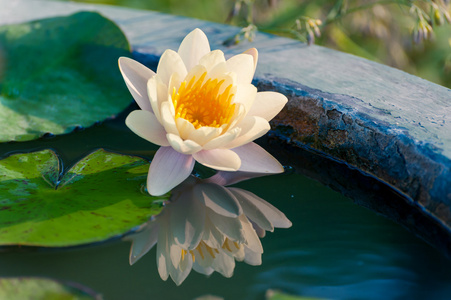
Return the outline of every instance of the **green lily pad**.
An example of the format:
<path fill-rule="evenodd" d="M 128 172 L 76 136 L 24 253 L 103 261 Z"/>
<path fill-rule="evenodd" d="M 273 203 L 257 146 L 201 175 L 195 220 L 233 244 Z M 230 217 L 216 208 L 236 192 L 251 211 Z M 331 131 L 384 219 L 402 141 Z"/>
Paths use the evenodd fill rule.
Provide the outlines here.
<path fill-rule="evenodd" d="M 24 154 L 16 154 L 0 161 L 0 245 L 22 245 L 52 247 L 63 247 L 94 243 L 121 236 L 135 229 L 161 210 L 160 197 L 152 197 L 144 190 L 149 163 L 141 158 L 106 152 L 101 149 L 87 156 L 70 169 L 66 174 L 60 175 L 61 171 L 60 162 L 54 152 L 47 150 Z"/>
<path fill-rule="evenodd" d="M 120 74 L 117 61 L 119 56 L 130 56 L 130 48 L 126 38 L 120 29 L 111 21 L 96 13 L 81 12 L 67 17 L 57 17 L 19 24 L 0 26 L 0 142 L 29 140 L 37 138 L 46 133 L 58 134 L 67 133 L 80 126 L 86 127 L 117 114 L 126 108 L 131 102 L 131 97 Z"/>
<path fill-rule="evenodd" d="M 67 282 L 66 284 L 59 281 L 46 278 L 30 277 L 31 278 L 23 277 L 18 277 L 16 278 L 0 278 L 0 299 L 19 300 L 98 300 L 102 299 L 101 295 L 96 293 L 90 289 L 82 286 L 79 284 Z"/>
<path fill-rule="evenodd" d="M 302 296 L 297 296 L 286 294 L 282 292 L 275 290 L 267 290 L 266 295 L 266 300 L 327 300 L 323 298 L 308 297 Z"/>

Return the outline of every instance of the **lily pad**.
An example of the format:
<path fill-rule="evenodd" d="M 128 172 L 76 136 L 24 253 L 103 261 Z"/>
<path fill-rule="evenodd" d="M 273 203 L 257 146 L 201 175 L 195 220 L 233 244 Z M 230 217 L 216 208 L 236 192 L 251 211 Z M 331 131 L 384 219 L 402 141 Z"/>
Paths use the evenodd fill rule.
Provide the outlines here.
<path fill-rule="evenodd" d="M 135 229 L 161 210 L 161 206 L 158 201 L 164 197 L 152 197 L 144 190 L 149 164 L 146 160 L 136 157 L 110 153 L 101 149 L 87 156 L 76 164 L 66 173 L 61 175 L 61 165 L 55 153 L 50 150 L 14 155 L 0 161 L 0 245 L 22 245 L 52 247 L 63 247 L 94 243 L 121 236 Z"/>
<path fill-rule="evenodd" d="M 50 18 L 21 24 L 0 26 L 0 142 L 31 140 L 48 133 L 57 134 L 67 133 L 78 127 L 86 127 L 117 114 L 126 108 L 131 103 L 131 98 L 118 69 L 117 61 L 119 56 L 130 56 L 130 49 L 127 39 L 119 28 L 111 21 L 97 13 L 81 12 L 70 16 Z"/>
<path fill-rule="evenodd" d="M 266 300 L 327 300 L 323 298 L 308 297 L 302 296 L 297 296 L 286 294 L 282 292 L 275 290 L 267 290 L 266 295 Z"/>
<path fill-rule="evenodd" d="M 88 288 L 81 286 L 80 284 L 68 282 L 64 283 L 53 279 L 33 277 L 19 277 L 15 278 L 0 278 L 0 299 L 19 300 L 98 300 L 102 299 L 101 295 Z"/>

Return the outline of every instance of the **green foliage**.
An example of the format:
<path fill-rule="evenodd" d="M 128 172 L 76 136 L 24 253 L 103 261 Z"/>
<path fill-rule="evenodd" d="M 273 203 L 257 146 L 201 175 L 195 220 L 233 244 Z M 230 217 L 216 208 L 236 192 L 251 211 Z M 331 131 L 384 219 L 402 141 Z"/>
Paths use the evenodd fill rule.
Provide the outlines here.
<path fill-rule="evenodd" d="M 19 277 L 15 278 L 0 278 L 0 299 L 17 300 L 100 300 L 103 298 L 98 294 L 94 294 L 92 291 L 82 290 L 80 285 L 78 284 L 63 283 L 52 279 L 33 277 L 28 278 L 24 277 Z"/>
<path fill-rule="evenodd" d="M 117 114 L 130 104 L 131 98 L 118 71 L 117 62 L 118 56 L 130 56 L 128 41 L 116 24 L 96 13 L 82 12 L 66 17 L 58 17 L 20 24 L 0 26 L 0 142 L 30 140 L 41 136 L 46 133 L 59 134 L 70 132 L 77 126 L 86 127 Z"/>
<path fill-rule="evenodd" d="M 93 2 L 156 10 L 168 13 L 203 19 L 216 22 L 228 22 L 243 28 L 236 35 L 225 41 L 225 45 L 232 45 L 244 39 L 252 39 L 258 30 L 299 39 L 305 42 L 322 45 L 389 65 L 445 86 L 451 87 L 451 47 L 448 42 L 451 32 L 450 2 L 446 0 L 346 0 L 310 0 L 306 1 L 288 0 L 243 0 L 227 1 L 163 0 L 151 1 L 129 0 L 74 0 L 78 2 Z"/>
<path fill-rule="evenodd" d="M 165 197 L 151 197 L 144 189 L 148 167 L 148 162 L 140 158 L 110 153 L 103 150 L 99 150 L 87 156 L 63 174 L 57 156 L 50 149 L 26 154 L 17 154 L 0 161 L 0 245 L 23 245 L 53 247 L 73 246 L 98 242 L 123 235 L 145 222 L 152 216 L 158 214 L 161 208 L 155 201 Z"/>
<path fill-rule="evenodd" d="M 283 293 L 279 291 L 273 290 L 268 290 L 266 294 L 266 300 L 326 300 L 322 298 L 309 297 L 291 295 Z"/>

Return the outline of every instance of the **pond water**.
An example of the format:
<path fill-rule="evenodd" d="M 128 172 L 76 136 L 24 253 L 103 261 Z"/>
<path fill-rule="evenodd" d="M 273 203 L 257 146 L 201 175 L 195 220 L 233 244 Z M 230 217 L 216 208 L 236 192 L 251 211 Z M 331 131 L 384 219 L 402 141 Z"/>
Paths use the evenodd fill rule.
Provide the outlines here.
<path fill-rule="evenodd" d="M 263 265 L 256 267 L 237 262 L 233 278 L 227 279 L 216 273 L 209 277 L 194 272 L 178 287 L 169 279 L 166 283 L 160 279 L 156 266 L 155 248 L 131 267 L 128 262 L 129 242 L 116 241 L 91 247 L 66 250 L 13 249 L 7 248 L 0 256 L 0 276 L 42 276 L 78 282 L 88 286 L 103 294 L 105 300 L 126 299 L 193 299 L 203 295 L 210 294 L 229 299 L 264 299 L 265 290 L 276 289 L 292 294 L 333 299 L 448 299 L 451 294 L 451 262 L 433 248 L 398 225 L 366 209 L 356 205 L 351 200 L 311 179 L 293 172 L 250 180 L 236 185 L 258 195 L 279 208 L 294 223 L 290 229 L 277 229 L 261 240 L 264 248 Z M 60 151 L 67 167 L 85 153 L 101 145 L 108 149 L 149 157 L 154 153 L 155 148 L 149 148 L 150 144 L 136 137 L 122 124 L 127 111 L 119 117 L 88 129 L 57 137 L 49 137 L 31 142 L 3 144 L 1 154 L 12 153 L 26 149 L 54 148 Z"/>
<path fill-rule="evenodd" d="M 448 299 L 451 292 L 451 262 L 442 257 L 437 251 L 392 222 L 352 203 L 349 199 L 301 175 L 289 174 L 251 180 L 238 185 L 263 197 L 284 212 L 293 223 L 291 229 L 277 229 L 261 240 L 264 248 L 263 265 L 256 267 L 237 262 L 233 278 L 227 279 L 216 273 L 209 277 L 192 272 L 181 286 L 177 287 L 172 281 L 163 282 L 158 275 L 154 248 L 132 267 L 128 263 L 129 243 L 120 241 L 101 246 L 65 251 L 45 251 L 7 252 L 0 255 L 0 276 L 43 276 L 80 282 L 102 293 L 105 299 L 193 299 L 204 294 L 211 294 L 230 299 L 263 299 L 266 289 L 278 289 L 289 293 L 333 299 Z"/>

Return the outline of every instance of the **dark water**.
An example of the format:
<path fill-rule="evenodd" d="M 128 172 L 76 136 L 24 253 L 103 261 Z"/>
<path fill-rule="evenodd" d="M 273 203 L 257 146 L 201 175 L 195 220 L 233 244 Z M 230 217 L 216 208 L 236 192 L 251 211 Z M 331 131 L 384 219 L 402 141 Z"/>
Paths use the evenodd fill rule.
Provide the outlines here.
<path fill-rule="evenodd" d="M 106 300 L 125 299 L 191 299 L 208 293 L 230 299 L 263 299 L 266 289 L 277 289 L 293 294 L 334 299 L 451 299 L 451 262 L 442 257 L 438 252 L 396 224 L 366 209 L 353 204 L 349 199 L 301 175 L 289 174 L 251 180 L 238 185 L 261 196 L 282 210 L 293 223 L 291 229 L 277 229 L 262 239 L 264 249 L 263 264 L 257 268 L 238 262 L 233 277 L 228 279 L 216 273 L 209 277 L 192 272 L 179 288 L 171 281 L 164 282 L 159 277 L 156 266 L 155 248 L 133 266 L 128 265 L 129 243 L 123 242 L 83 249 L 58 252 L 9 252 L 0 254 L 0 276 L 43 276 L 79 282 L 89 286 L 103 294 Z"/>
<path fill-rule="evenodd" d="M 14 251 L 0 253 L 0 276 L 42 276 L 78 282 L 88 286 L 103 294 L 105 300 L 178 299 L 192 299 L 201 295 L 212 294 L 228 299 L 263 299 L 266 289 L 278 289 L 291 294 L 337 299 L 451 299 L 451 262 L 430 246 L 401 227 L 369 210 L 356 205 L 348 198 L 304 176 L 292 173 L 272 176 L 242 182 L 238 186 L 251 191 L 270 202 L 284 212 L 293 223 L 291 229 L 277 229 L 261 240 L 264 248 L 263 265 L 256 267 L 237 262 L 233 278 L 227 279 L 216 273 L 208 278 L 193 271 L 181 286 L 177 287 L 172 281 L 163 282 L 157 273 L 155 248 L 134 265 L 130 267 L 128 260 L 129 243 L 118 241 L 110 244 L 75 250 L 56 251 L 42 250 Z M 131 106 L 128 110 L 113 120 L 67 135 L 45 138 L 29 142 L 1 144 L 0 157 L 13 153 L 50 147 L 57 150 L 62 157 L 66 168 L 84 155 L 99 147 L 151 158 L 157 148 L 132 134 L 124 125 L 124 117 L 137 106 Z"/>

